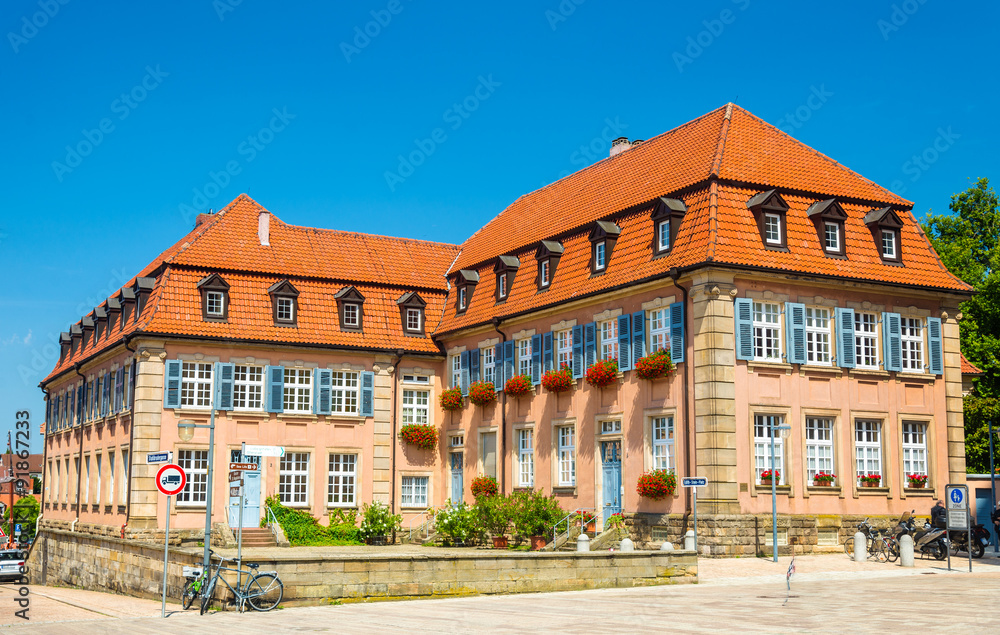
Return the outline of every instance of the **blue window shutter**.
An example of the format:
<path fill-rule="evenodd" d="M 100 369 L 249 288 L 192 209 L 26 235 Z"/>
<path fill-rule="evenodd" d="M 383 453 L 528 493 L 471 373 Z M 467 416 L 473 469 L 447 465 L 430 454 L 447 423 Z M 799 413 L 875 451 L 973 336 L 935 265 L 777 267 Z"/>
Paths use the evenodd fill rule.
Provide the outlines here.
<path fill-rule="evenodd" d="M 835 308 L 835 326 L 837 330 L 837 362 L 840 367 L 847 368 L 856 368 L 855 331 L 855 317 L 854 310 L 849 308 Z"/>
<path fill-rule="evenodd" d="M 619 370 L 623 371 L 630 370 L 634 364 L 631 353 L 631 331 L 630 327 L 631 319 L 631 314 L 625 314 L 618 317 L 619 362 Z"/>
<path fill-rule="evenodd" d="M 267 411 L 277 413 L 283 412 L 283 398 L 284 366 L 268 366 L 265 368 L 267 393 L 266 400 Z"/>
<path fill-rule="evenodd" d="M 82 424 L 84 420 L 85 388 L 85 384 L 83 383 L 77 386 L 76 392 L 77 398 L 76 421 L 77 425 Z"/>
<path fill-rule="evenodd" d="M 585 374 L 584 341 L 583 326 L 578 325 L 572 328 L 572 354 L 571 363 L 574 379 L 579 379 Z"/>
<path fill-rule="evenodd" d="M 52 406 L 53 400 L 50 396 L 46 401 L 46 415 L 45 420 L 46 422 L 47 432 L 51 432 L 55 429 L 54 422 L 52 418 Z"/>
<path fill-rule="evenodd" d="M 532 356 L 531 367 L 532 381 L 533 385 L 539 385 L 541 381 L 542 369 L 542 343 L 543 335 L 534 335 L 532 338 Z"/>
<path fill-rule="evenodd" d="M 126 374 L 126 369 L 123 365 L 119 370 L 118 387 L 118 411 L 121 412 L 124 408 L 124 398 Z"/>
<path fill-rule="evenodd" d="M 752 361 L 754 357 L 753 324 L 753 311 L 752 300 L 748 298 L 736 298 L 734 304 L 736 358 L 742 360 L 747 360 Z"/>
<path fill-rule="evenodd" d="M 592 322 L 585 325 L 584 330 L 584 374 L 596 361 L 596 323 Z"/>
<path fill-rule="evenodd" d="M 554 366 L 553 345 L 553 332 L 547 332 L 543 334 L 543 373 L 553 370 Z"/>
<path fill-rule="evenodd" d="M 314 370 L 314 388 L 316 397 L 314 401 L 314 410 L 315 414 L 324 415 L 330 415 L 332 411 L 332 370 L 318 368 Z"/>
<path fill-rule="evenodd" d="M 165 363 L 165 377 L 164 384 L 165 388 L 163 408 L 180 408 L 180 402 L 181 366 L 181 360 L 167 360 Z"/>
<path fill-rule="evenodd" d="M 110 371 L 105 374 L 104 399 L 104 416 L 110 414 L 111 408 L 111 403 L 113 395 L 113 377 Z"/>
<path fill-rule="evenodd" d="M 676 302 L 671 304 L 669 308 L 670 326 L 670 348 L 671 358 L 674 363 L 685 362 L 686 347 L 685 332 L 685 308 L 683 302 Z"/>
<path fill-rule="evenodd" d="M 214 407 L 218 410 L 232 411 L 233 407 L 234 375 L 234 364 L 217 362 L 214 369 L 215 381 L 215 403 Z"/>
<path fill-rule="evenodd" d="M 929 372 L 936 375 L 942 375 L 944 370 L 942 332 L 942 326 L 940 318 L 935 318 L 929 317 L 927 320 L 928 336 L 929 358 Z"/>
<path fill-rule="evenodd" d="M 503 380 L 500 384 L 501 388 L 515 375 L 515 364 L 514 359 L 515 347 L 515 343 L 513 340 L 509 340 L 503 343 L 503 349 L 504 355 L 503 360 L 504 376 Z"/>
<path fill-rule="evenodd" d="M 470 369 L 471 379 L 473 382 L 481 380 L 480 369 L 480 351 L 478 348 L 470 351 Z"/>
<path fill-rule="evenodd" d="M 469 352 L 465 351 L 460 354 L 460 385 L 463 396 L 468 396 L 470 380 L 469 367 Z"/>
<path fill-rule="evenodd" d="M 366 417 L 374 417 L 374 372 L 368 371 L 363 371 L 360 378 L 361 382 L 361 416 Z"/>
<path fill-rule="evenodd" d="M 505 384 L 503 359 L 504 353 L 503 343 L 498 343 L 493 347 L 494 363 L 494 382 L 499 392 Z"/>
<path fill-rule="evenodd" d="M 48 405 L 47 420 L 53 428 L 57 430 L 60 429 L 60 423 L 58 419 L 58 406 L 59 396 L 54 396 L 49 399 Z"/>
<path fill-rule="evenodd" d="M 632 316 L 632 366 L 634 367 L 639 359 L 645 356 L 646 343 L 645 326 L 646 318 L 645 311 L 637 311 Z"/>
<path fill-rule="evenodd" d="M 106 373 L 100 376 L 100 405 L 99 416 L 103 417 L 107 415 L 108 407 L 108 378 Z"/>
<path fill-rule="evenodd" d="M 114 388 L 111 409 L 112 414 L 117 414 L 120 409 L 121 374 L 124 368 L 117 368 L 114 373 Z"/>
<path fill-rule="evenodd" d="M 786 353 L 787 363 L 806 364 L 805 319 L 805 305 L 801 303 L 785 302 Z"/>
<path fill-rule="evenodd" d="M 129 376 L 130 376 L 126 398 L 127 408 L 132 409 L 134 404 L 135 387 L 137 362 L 133 361 L 129 368 Z"/>
<path fill-rule="evenodd" d="M 888 371 L 902 371 L 901 359 L 902 355 L 901 346 L 901 319 L 899 313 L 894 313 L 884 312 L 882 321 L 883 337 L 883 346 L 884 368 Z"/>

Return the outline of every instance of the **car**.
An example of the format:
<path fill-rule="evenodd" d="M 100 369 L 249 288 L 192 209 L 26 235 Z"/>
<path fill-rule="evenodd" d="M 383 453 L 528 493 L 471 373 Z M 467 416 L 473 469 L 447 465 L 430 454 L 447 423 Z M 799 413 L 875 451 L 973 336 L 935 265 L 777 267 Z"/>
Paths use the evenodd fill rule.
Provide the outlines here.
<path fill-rule="evenodd" d="M 22 569 L 25 565 L 24 552 L 16 549 L 0 550 L 0 581 L 7 581 L 18 580 L 23 576 Z"/>

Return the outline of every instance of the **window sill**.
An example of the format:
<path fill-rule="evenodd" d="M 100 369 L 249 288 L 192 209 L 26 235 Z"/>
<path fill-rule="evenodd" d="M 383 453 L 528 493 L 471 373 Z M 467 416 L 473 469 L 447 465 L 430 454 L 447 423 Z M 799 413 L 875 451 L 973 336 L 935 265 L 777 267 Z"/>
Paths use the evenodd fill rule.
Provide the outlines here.
<path fill-rule="evenodd" d="M 862 487 L 858 486 L 856 491 L 859 495 L 880 496 L 888 496 L 890 493 L 890 488 L 886 487 Z"/>
<path fill-rule="evenodd" d="M 175 509 L 175 513 L 196 513 L 204 515 L 205 511 L 205 503 L 193 505 L 187 505 L 177 504 L 174 509 Z"/>
<path fill-rule="evenodd" d="M 818 374 L 835 375 L 839 376 L 843 374 L 844 369 L 834 366 L 828 366 L 806 365 L 800 365 L 800 377 L 810 373 Z"/>
<path fill-rule="evenodd" d="M 909 497 L 909 496 L 918 497 L 927 497 L 932 498 L 935 496 L 935 492 L 933 488 L 915 488 L 905 487 L 904 490 L 904 494 Z"/>
<path fill-rule="evenodd" d="M 552 487 L 552 491 L 553 495 L 558 494 L 571 495 L 575 496 L 577 493 L 577 489 L 575 485 L 573 486 L 556 486 Z"/>
<path fill-rule="evenodd" d="M 416 511 L 422 512 L 428 508 L 428 504 L 401 504 L 401 510 Z"/>
<path fill-rule="evenodd" d="M 237 418 L 245 418 L 268 419 L 270 418 L 271 413 L 265 411 L 253 410 L 233 410 L 231 411 L 226 411 L 226 417 L 230 419 Z"/>
<path fill-rule="evenodd" d="M 113 509 L 113 506 L 111 505 L 105 505 L 104 508 L 104 513 L 112 513 Z"/>
<path fill-rule="evenodd" d="M 333 414 L 329 415 L 323 415 L 328 423 L 346 422 L 347 423 L 364 423 L 368 417 L 364 417 L 359 415 L 346 415 Z"/>
<path fill-rule="evenodd" d="M 355 504 L 337 505 L 327 503 L 327 511 L 334 510 L 352 510 L 358 512 L 360 511 L 358 506 Z"/>
<path fill-rule="evenodd" d="M 755 493 L 759 496 L 769 496 L 771 492 L 771 486 L 767 485 L 757 484 L 755 487 Z M 778 485 L 774 487 L 776 495 L 785 495 L 787 496 L 791 494 L 791 485 Z"/>
<path fill-rule="evenodd" d="M 786 375 L 790 375 L 793 368 L 791 364 L 779 362 L 748 361 L 747 366 L 748 372 L 754 372 L 758 369 L 769 370 L 784 370 Z"/>
<path fill-rule="evenodd" d="M 126 512 L 126 506 L 124 505 L 119 505 L 118 508 L 118 513 L 121 514 Z"/>
<path fill-rule="evenodd" d="M 210 416 L 211 412 L 210 408 L 199 409 L 191 408 L 190 407 L 185 409 L 171 409 L 175 415 L 200 416 Z"/>
<path fill-rule="evenodd" d="M 820 486 L 810 485 L 806 488 L 810 495 L 840 495 L 843 489 L 839 486 Z"/>
<path fill-rule="evenodd" d="M 926 373 L 898 372 L 896 372 L 896 380 L 917 381 L 925 381 L 929 383 L 934 382 L 937 376 L 932 374 Z"/>
<path fill-rule="evenodd" d="M 855 368 L 853 369 L 849 369 L 849 375 L 852 379 L 856 376 L 861 376 L 876 377 L 885 379 L 889 379 L 890 373 L 884 370 L 876 369 Z"/>
<path fill-rule="evenodd" d="M 277 413 L 277 417 L 279 420 L 284 419 L 298 419 L 314 421 L 318 421 L 319 416 L 314 414 L 308 413 Z"/>

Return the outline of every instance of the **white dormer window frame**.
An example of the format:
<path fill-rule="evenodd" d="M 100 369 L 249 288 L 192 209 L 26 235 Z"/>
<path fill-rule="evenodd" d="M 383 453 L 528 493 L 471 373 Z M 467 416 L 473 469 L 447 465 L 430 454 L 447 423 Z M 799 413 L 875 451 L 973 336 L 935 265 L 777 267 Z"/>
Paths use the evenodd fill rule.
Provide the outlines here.
<path fill-rule="evenodd" d="M 223 317 L 225 314 L 225 294 L 220 291 L 210 291 L 206 293 L 206 315 L 213 317 Z"/>
<path fill-rule="evenodd" d="M 502 272 L 497 275 L 498 294 L 498 298 L 501 299 L 506 298 L 507 294 L 507 274 L 504 272 Z"/>
<path fill-rule="evenodd" d="M 406 308 L 406 329 L 410 331 L 420 331 L 422 328 L 422 310 L 415 308 Z"/>
<path fill-rule="evenodd" d="M 547 287 L 550 283 L 550 275 L 549 277 L 550 268 L 549 259 L 544 259 L 540 261 L 540 279 L 539 283 L 541 287 Z"/>
<path fill-rule="evenodd" d="M 898 258 L 898 251 L 896 238 L 897 234 L 894 230 L 888 229 L 881 229 L 881 254 L 884 259 L 894 260 Z"/>
<path fill-rule="evenodd" d="M 295 321 L 295 304 L 293 299 L 288 297 L 276 297 L 276 321 L 290 323 Z"/>
<path fill-rule="evenodd" d="M 356 303 L 344 303 L 343 312 L 344 310 L 344 325 L 350 327 L 360 327 L 360 306 Z"/>
<path fill-rule="evenodd" d="M 467 309 L 467 290 L 465 286 L 463 286 L 458 288 L 458 307 L 460 311 Z"/>
<path fill-rule="evenodd" d="M 605 241 L 599 241 L 594 244 L 594 267 L 595 271 L 603 271 L 606 266 L 606 250 Z"/>
<path fill-rule="evenodd" d="M 659 221 L 657 228 L 658 242 L 658 251 L 663 252 L 670 250 L 670 236 L 671 228 L 670 219 Z"/>
<path fill-rule="evenodd" d="M 779 246 L 783 244 L 781 227 L 782 219 L 782 214 L 770 212 L 764 212 L 764 228 L 765 242 L 770 245 L 775 245 Z"/>
<path fill-rule="evenodd" d="M 824 221 L 824 247 L 825 251 L 839 253 L 841 250 L 841 239 L 840 224 L 833 221 Z"/>

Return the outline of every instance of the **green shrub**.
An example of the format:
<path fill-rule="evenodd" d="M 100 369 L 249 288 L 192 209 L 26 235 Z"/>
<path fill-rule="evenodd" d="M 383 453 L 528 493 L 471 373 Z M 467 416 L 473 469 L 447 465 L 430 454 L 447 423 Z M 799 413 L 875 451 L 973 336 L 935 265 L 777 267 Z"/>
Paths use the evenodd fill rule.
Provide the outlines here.
<path fill-rule="evenodd" d="M 318 520 L 305 511 L 289 508 L 281 504 L 277 496 L 266 498 L 266 505 L 274 515 L 292 546 L 323 546 L 356 545 L 362 544 L 358 527 L 355 525 L 357 513 L 353 510 L 337 510 L 331 514 L 329 527 L 321 525 Z"/>
<path fill-rule="evenodd" d="M 446 536 L 453 542 L 464 542 L 477 538 L 481 532 L 478 526 L 476 512 L 465 503 L 454 505 L 448 500 L 445 508 L 437 512 L 435 522 L 437 531 Z"/>
<path fill-rule="evenodd" d="M 362 520 L 359 535 L 364 542 L 369 543 L 376 537 L 390 537 L 393 532 L 400 529 L 402 520 L 401 515 L 394 515 L 384 503 L 376 501 L 371 504 L 363 504 L 362 509 Z"/>
<path fill-rule="evenodd" d="M 548 535 L 554 525 L 566 515 L 555 498 L 551 496 L 544 496 L 541 491 L 528 490 L 516 492 L 511 496 L 513 509 L 512 515 L 516 533 L 521 537 L 542 536 Z"/>
<path fill-rule="evenodd" d="M 493 536 L 505 536 L 509 530 L 514 515 L 515 507 L 514 499 L 498 494 L 493 496 L 485 496 L 477 499 L 474 509 L 478 525 Z"/>

